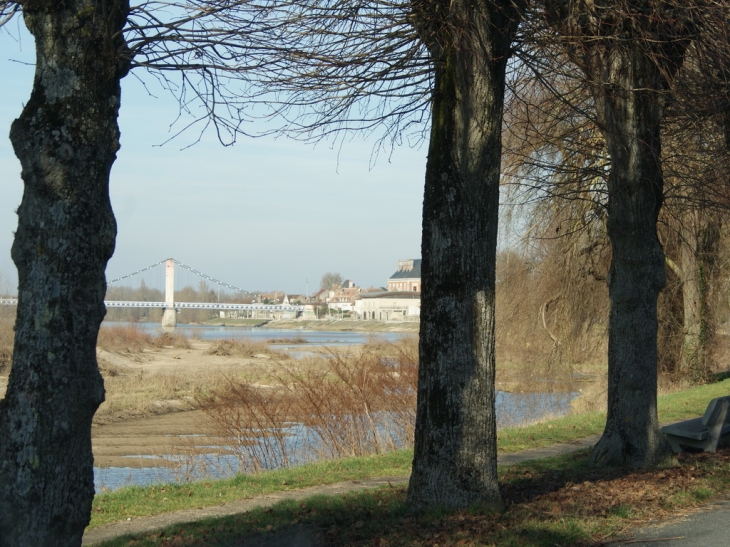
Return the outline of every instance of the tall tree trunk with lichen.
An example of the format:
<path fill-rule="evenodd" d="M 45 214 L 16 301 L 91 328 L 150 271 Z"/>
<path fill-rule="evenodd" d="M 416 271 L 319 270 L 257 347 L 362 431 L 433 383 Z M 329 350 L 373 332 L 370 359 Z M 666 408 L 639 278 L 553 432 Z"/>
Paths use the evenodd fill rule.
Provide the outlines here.
<path fill-rule="evenodd" d="M 420 340 L 420 362 L 413 470 L 408 488 L 408 502 L 414 507 L 462 507 L 479 502 L 496 509 L 502 506 L 497 480 L 494 372 L 494 294 L 502 115 L 506 64 L 524 5 L 516 1 L 414 1 L 414 25 L 430 51 L 435 67 L 435 82 L 432 101 L 432 124 L 425 183 L 422 246 L 422 302 Z"/>
<path fill-rule="evenodd" d="M 599 126 L 606 141 L 611 161 L 611 170 L 608 180 L 608 234 L 612 247 L 612 261 L 609 274 L 608 412 L 605 430 L 590 459 L 596 465 L 654 466 L 667 455 L 668 447 L 659 430 L 656 403 L 657 375 L 657 298 L 665 283 L 664 252 L 657 236 L 656 224 L 663 201 L 660 128 L 662 102 L 670 80 L 682 64 L 690 30 L 681 7 L 668 3 L 643 0 L 615 0 L 595 3 L 578 0 L 546 0 L 547 16 L 565 43 L 570 57 L 585 73 L 592 90 Z"/>
<path fill-rule="evenodd" d="M 120 101 L 120 80 L 129 69 L 121 34 L 129 9 L 128 0 L 28 0 L 22 3 L 24 21 L 35 39 L 37 59 L 33 93 L 18 119 L 12 124 L 11 139 L 21 165 L 25 188 L 18 214 L 18 228 L 11 253 L 20 277 L 14 355 L 6 396 L 0 403 L 0 546 L 78 546 L 89 519 L 94 490 L 90 433 L 92 417 L 105 395 L 96 359 L 96 338 L 104 314 L 105 268 L 114 248 L 116 226 L 109 198 L 109 173 L 119 147 L 118 112 Z"/>

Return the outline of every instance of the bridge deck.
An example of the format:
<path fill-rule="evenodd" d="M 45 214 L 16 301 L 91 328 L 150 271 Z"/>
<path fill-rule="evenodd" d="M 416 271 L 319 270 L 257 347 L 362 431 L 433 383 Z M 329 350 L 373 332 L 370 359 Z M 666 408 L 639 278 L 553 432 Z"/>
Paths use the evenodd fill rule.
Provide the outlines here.
<path fill-rule="evenodd" d="M 241 310 L 264 311 L 304 311 L 305 306 L 301 305 L 281 305 L 259 304 L 221 303 L 176 302 L 174 302 L 174 309 L 193 309 L 216 310 Z M 107 308 L 167 308 L 167 304 L 163 302 L 127 301 L 105 301 L 104 303 Z M 0 305 L 17 305 L 17 299 L 0 299 Z"/>

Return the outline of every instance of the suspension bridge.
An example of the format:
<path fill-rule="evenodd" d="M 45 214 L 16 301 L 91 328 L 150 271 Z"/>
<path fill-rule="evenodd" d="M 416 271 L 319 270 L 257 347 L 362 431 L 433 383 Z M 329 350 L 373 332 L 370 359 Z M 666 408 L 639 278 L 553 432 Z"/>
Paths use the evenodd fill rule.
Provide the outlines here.
<path fill-rule="evenodd" d="M 200 278 L 217 286 L 219 301 L 221 287 L 225 290 L 244 295 L 251 296 L 250 292 L 226 283 L 193 268 L 173 258 L 169 258 L 121 277 L 108 281 L 107 286 L 111 288 L 122 282 L 159 268 L 164 264 L 164 301 L 130 300 L 104 300 L 106 308 L 150 308 L 163 309 L 162 328 L 174 328 L 177 323 L 177 313 L 183 309 L 230 311 L 236 310 L 243 311 L 293 312 L 297 314 L 304 312 L 305 305 L 250 303 L 201 302 L 175 301 L 176 283 L 176 266 Z M 17 305 L 17 298 L 0 299 L 0 305 Z"/>

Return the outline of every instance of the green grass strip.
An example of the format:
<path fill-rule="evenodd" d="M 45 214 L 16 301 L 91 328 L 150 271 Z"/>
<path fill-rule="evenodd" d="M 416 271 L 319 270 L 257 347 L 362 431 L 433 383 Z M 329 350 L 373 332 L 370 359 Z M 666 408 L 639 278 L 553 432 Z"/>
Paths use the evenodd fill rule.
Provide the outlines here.
<path fill-rule="evenodd" d="M 305 500 L 280 502 L 270 508 L 257 509 L 241 514 L 174 525 L 163 530 L 104 542 L 103 547 L 134 547 L 268 545 L 320 544 L 363 547 L 375 545 L 391 547 L 421 545 L 515 547 L 553 547 L 557 545 L 595 545 L 625 533 L 627 528 L 641 524 L 653 511 L 647 511 L 641 495 L 629 496 L 619 503 L 604 502 L 605 514 L 593 512 L 590 504 L 594 499 L 588 489 L 582 489 L 578 503 L 572 508 L 555 511 L 552 502 L 535 500 L 537 495 L 591 482 L 611 493 L 610 483 L 630 471 L 615 469 L 595 469 L 588 466 L 589 450 L 577 453 L 543 459 L 500 469 L 500 483 L 509 498 L 517 501 L 499 515 L 489 513 L 476 506 L 464 511 L 431 511 L 424 514 L 412 514 L 405 502 L 405 486 L 385 487 L 372 491 L 350 493 L 336 496 L 313 496 Z M 727 459 L 716 461 L 690 460 L 681 465 L 690 469 L 700 485 L 697 489 L 679 490 L 675 496 L 657 495 L 653 507 L 682 510 L 728 489 Z M 653 480 L 671 490 L 671 485 L 659 476 Z M 634 480 L 643 480 L 640 473 Z"/>

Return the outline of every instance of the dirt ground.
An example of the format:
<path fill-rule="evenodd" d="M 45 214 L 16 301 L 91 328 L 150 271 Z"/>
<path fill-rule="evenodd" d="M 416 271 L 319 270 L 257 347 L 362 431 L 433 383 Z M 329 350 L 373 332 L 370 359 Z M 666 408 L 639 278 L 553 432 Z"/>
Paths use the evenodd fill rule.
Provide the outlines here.
<path fill-rule="evenodd" d="M 96 414 L 92 428 L 92 440 L 96 467 L 132 467 L 173 466 L 178 464 L 163 455 L 182 459 L 202 448 L 222 444 L 212 433 L 203 412 L 196 409 L 196 393 L 208 391 L 231 377 L 242 377 L 256 384 L 262 382 L 280 366 L 288 361 L 285 351 L 274 350 L 273 354 L 257 354 L 249 357 L 208 354 L 214 342 L 191 341 L 191 348 L 185 349 L 168 347 L 157 349 L 144 349 L 141 353 L 110 352 L 100 349 L 98 353 L 107 391 L 107 400 Z"/>
<path fill-rule="evenodd" d="M 106 400 L 97 411 L 92 428 L 92 440 L 96 467 L 150 467 L 177 464 L 161 456 L 168 455 L 184 458 L 201 446 L 216 446 L 220 441 L 211 434 L 203 412 L 196 409 L 195 397 L 197 392 L 206 390 L 225 381 L 225 377 L 244 377 L 255 383 L 262 380 L 278 366 L 277 362 L 288 363 L 285 352 L 281 351 L 281 360 L 277 355 L 259 354 L 249 357 L 217 355 L 208 355 L 212 342 L 191 341 L 189 350 L 170 347 L 124 352 L 98 350 L 100 367 L 105 378 Z M 0 398 L 4 396 L 8 379 L 7 371 L 0 376 Z"/>

